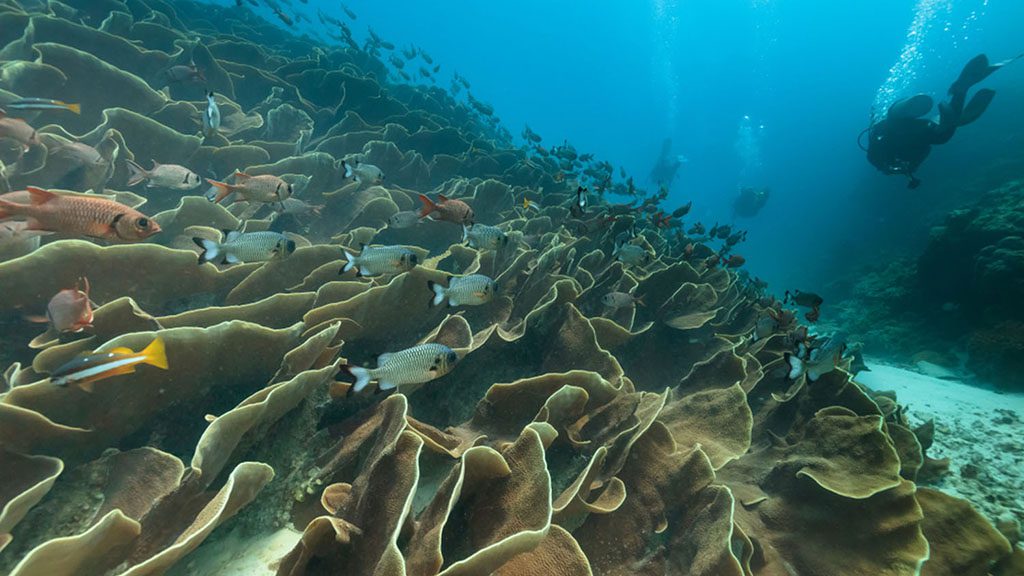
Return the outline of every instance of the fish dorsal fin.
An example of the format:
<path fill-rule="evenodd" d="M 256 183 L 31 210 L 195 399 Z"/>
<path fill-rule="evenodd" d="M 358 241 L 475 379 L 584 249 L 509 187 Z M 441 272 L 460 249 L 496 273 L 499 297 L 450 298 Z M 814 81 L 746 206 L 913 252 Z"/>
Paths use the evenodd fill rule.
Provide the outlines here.
<path fill-rule="evenodd" d="M 378 367 L 383 365 L 390 360 L 394 353 L 383 353 L 378 356 L 377 361 Z"/>
<path fill-rule="evenodd" d="M 252 178 L 252 176 L 240 171 L 236 171 L 234 174 L 235 182 L 242 183 Z"/>
<path fill-rule="evenodd" d="M 900 100 L 892 104 L 887 113 L 887 117 L 896 119 L 900 118 L 907 119 L 918 118 L 928 113 L 933 108 L 933 99 L 929 96 L 925 94 L 920 94 Z"/>
<path fill-rule="evenodd" d="M 134 354 L 134 351 L 126 347 L 117 347 L 108 351 L 109 353 L 114 354 Z"/>
<path fill-rule="evenodd" d="M 30 195 L 31 200 L 31 204 L 36 205 L 44 204 L 57 197 L 57 194 L 40 188 L 30 186 L 26 188 Z"/>
<path fill-rule="evenodd" d="M 230 242 L 236 240 L 241 234 L 241 232 L 237 230 L 223 230 L 224 238 L 224 242 Z"/>
<path fill-rule="evenodd" d="M 446 196 L 442 194 L 438 194 L 438 198 L 440 202 L 446 202 L 450 199 L 446 197 Z"/>
<path fill-rule="evenodd" d="M 155 160 L 152 160 L 152 169 L 150 170 L 155 170 L 161 166 L 161 164 Z"/>

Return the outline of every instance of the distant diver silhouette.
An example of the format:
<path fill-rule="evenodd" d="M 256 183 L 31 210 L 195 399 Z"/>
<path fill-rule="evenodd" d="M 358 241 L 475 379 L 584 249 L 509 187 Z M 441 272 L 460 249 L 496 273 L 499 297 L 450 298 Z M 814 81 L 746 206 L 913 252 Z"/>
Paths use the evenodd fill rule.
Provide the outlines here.
<path fill-rule="evenodd" d="M 916 188 L 921 182 L 914 174 L 928 155 L 932 146 L 946 143 L 951 139 L 958 127 L 967 125 L 979 118 L 991 102 L 996 93 L 991 89 L 979 89 L 965 106 L 966 97 L 969 90 L 999 68 L 1023 56 L 1023 54 L 996 64 L 990 64 L 986 55 L 980 54 L 969 61 L 948 91 L 949 100 L 939 104 L 939 117 L 937 122 L 923 117 L 933 108 L 933 98 L 923 93 L 897 101 L 890 106 L 884 118 L 874 123 L 862 133 L 869 135 L 866 150 L 869 162 L 886 175 L 900 174 L 909 177 L 908 188 Z"/>

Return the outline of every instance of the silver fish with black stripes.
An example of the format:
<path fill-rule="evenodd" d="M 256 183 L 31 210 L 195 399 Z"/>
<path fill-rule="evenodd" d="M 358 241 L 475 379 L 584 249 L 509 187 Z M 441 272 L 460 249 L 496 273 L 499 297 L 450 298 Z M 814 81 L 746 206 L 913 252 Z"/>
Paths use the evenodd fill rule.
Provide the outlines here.
<path fill-rule="evenodd" d="M 348 365 L 343 366 L 356 380 L 351 389 L 354 393 L 360 392 L 372 381 L 376 381 L 379 391 L 385 391 L 408 385 L 425 383 L 445 375 L 452 371 L 459 360 L 458 354 L 447 346 L 436 343 L 428 343 L 395 352 L 380 355 L 377 360 L 377 368 L 371 369 Z"/>
<path fill-rule="evenodd" d="M 286 257 L 294 252 L 296 248 L 296 243 L 283 234 L 267 231 L 251 232 L 225 231 L 223 240 L 219 242 L 203 238 L 193 238 L 193 242 L 202 249 L 200 256 L 200 263 L 215 261 L 219 259 L 221 264 L 233 264 L 249 262 L 261 262 Z"/>

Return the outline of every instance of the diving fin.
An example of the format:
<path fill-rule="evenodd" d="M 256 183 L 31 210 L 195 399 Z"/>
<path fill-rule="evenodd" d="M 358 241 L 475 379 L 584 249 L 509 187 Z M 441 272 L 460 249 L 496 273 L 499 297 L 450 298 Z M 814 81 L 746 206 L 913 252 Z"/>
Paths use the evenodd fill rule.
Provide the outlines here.
<path fill-rule="evenodd" d="M 897 118 L 902 118 L 909 119 L 922 117 L 928 113 L 933 107 L 933 99 L 929 96 L 925 94 L 917 94 L 917 95 L 899 100 L 892 104 L 888 110 L 887 117 L 892 119 Z"/>
<path fill-rule="evenodd" d="M 972 86 L 980 82 L 986 78 L 992 73 L 1011 60 L 994 65 L 990 65 L 987 55 L 981 54 L 973 58 L 965 65 L 958 78 L 951 86 L 949 90 L 950 95 L 961 91 L 965 93 Z"/>
<path fill-rule="evenodd" d="M 991 102 L 995 95 L 995 91 L 990 89 L 979 89 L 964 108 L 958 123 L 959 126 L 964 126 L 973 122 L 981 116 Z"/>

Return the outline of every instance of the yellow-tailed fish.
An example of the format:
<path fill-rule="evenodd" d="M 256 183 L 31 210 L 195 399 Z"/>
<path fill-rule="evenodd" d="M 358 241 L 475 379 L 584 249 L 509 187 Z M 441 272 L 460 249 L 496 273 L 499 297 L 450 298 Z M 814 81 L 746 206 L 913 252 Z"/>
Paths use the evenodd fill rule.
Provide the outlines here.
<path fill-rule="evenodd" d="M 139 352 L 134 352 L 130 349 L 122 347 L 115 348 L 107 352 L 94 353 L 73 359 L 53 372 L 50 377 L 51 383 L 60 386 L 75 385 L 90 393 L 95 382 L 119 375 L 133 373 L 139 364 L 148 364 L 165 370 L 169 368 L 164 342 L 158 336 L 146 348 Z"/>

